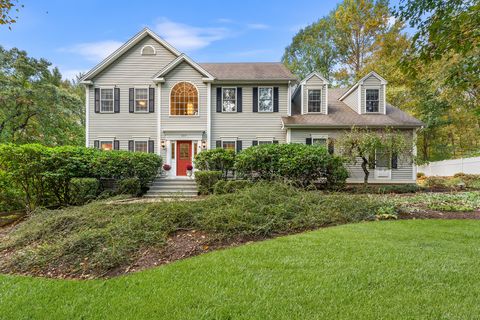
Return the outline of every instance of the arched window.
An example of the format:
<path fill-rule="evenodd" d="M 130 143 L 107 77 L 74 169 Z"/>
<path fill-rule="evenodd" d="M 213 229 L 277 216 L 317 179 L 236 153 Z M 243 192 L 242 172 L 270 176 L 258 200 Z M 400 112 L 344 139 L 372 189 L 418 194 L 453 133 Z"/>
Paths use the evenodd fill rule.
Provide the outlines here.
<path fill-rule="evenodd" d="M 179 82 L 172 88 L 171 93 L 171 110 L 170 115 L 186 115 L 188 116 L 193 115 L 198 115 L 198 92 L 195 86 L 188 82 Z"/>
<path fill-rule="evenodd" d="M 155 49 L 152 45 L 146 45 L 142 48 L 141 53 L 143 55 L 154 55 L 156 54 Z"/>

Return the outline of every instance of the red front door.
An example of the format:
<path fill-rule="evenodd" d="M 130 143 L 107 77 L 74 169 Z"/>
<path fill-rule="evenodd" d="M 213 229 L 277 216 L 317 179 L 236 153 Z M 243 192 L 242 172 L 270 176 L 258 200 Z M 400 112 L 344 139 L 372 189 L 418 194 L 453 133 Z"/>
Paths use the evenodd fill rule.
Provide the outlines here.
<path fill-rule="evenodd" d="M 177 141 L 177 176 L 186 176 L 187 174 L 187 166 L 192 164 L 192 142 L 190 141 Z"/>

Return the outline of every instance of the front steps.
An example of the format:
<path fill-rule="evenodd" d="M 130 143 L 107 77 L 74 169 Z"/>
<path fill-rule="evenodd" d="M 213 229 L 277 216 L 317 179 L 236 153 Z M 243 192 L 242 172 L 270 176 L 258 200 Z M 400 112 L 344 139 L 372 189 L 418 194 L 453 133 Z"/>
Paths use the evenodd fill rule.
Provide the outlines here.
<path fill-rule="evenodd" d="M 151 184 L 149 189 L 145 196 L 150 198 L 159 197 L 167 198 L 174 197 L 196 197 L 198 194 L 197 186 L 194 179 L 190 178 L 185 178 L 181 177 L 175 178 L 163 178 L 157 177 L 157 179 Z"/>

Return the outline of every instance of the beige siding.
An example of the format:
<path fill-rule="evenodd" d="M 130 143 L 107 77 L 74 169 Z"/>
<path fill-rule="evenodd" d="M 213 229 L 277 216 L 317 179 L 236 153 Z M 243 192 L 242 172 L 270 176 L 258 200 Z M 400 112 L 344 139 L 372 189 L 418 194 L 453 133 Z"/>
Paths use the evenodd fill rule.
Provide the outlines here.
<path fill-rule="evenodd" d="M 414 182 L 413 175 L 413 171 L 414 169 L 411 160 L 404 157 L 400 157 L 398 163 L 398 169 L 392 169 L 391 180 L 375 180 L 373 171 L 370 175 L 369 181 L 381 183 L 384 182 Z M 307 139 L 316 134 L 321 135 L 328 135 L 329 138 L 338 138 L 344 130 L 336 129 L 325 130 L 319 129 L 291 129 L 291 143 L 300 143 L 305 144 Z M 349 173 L 349 178 L 348 182 L 362 182 L 364 177 L 363 171 L 361 167 L 361 159 L 359 158 L 356 163 L 353 163 L 347 166 Z M 405 131 L 405 133 L 409 139 L 412 139 L 412 131 Z"/>
<path fill-rule="evenodd" d="M 346 105 L 348 105 L 351 109 L 357 113 L 359 112 L 358 107 L 358 101 L 359 101 L 358 97 L 359 91 L 359 87 L 357 87 L 354 91 L 349 94 L 343 101 Z"/>
<path fill-rule="evenodd" d="M 373 75 L 365 79 L 363 83 L 360 87 L 361 87 L 361 105 L 362 103 L 361 113 L 366 113 L 366 97 L 365 93 L 366 93 L 365 89 L 379 89 L 379 113 L 384 113 L 385 111 L 385 106 L 384 102 L 385 100 L 385 94 L 384 90 L 385 86 L 381 84 L 381 81 L 374 76 Z"/>
<path fill-rule="evenodd" d="M 263 138 L 267 138 L 277 140 L 281 143 L 286 143 L 286 130 L 282 128 L 281 117 L 287 115 L 288 111 L 288 88 L 287 84 L 283 85 L 276 84 L 260 86 L 275 86 L 279 87 L 279 112 L 266 113 L 258 112 L 253 112 L 253 87 L 257 87 L 260 85 L 242 85 L 230 84 L 232 85 L 223 84 L 224 87 L 232 86 L 237 87 L 242 87 L 242 112 L 230 113 L 216 113 L 216 93 L 218 85 L 212 85 L 211 111 L 212 118 L 211 139 L 210 141 L 213 148 L 215 145 L 215 141 L 225 138 L 236 138 L 242 141 L 242 146 L 244 149 L 251 146 L 252 140 L 258 140 Z"/>
<path fill-rule="evenodd" d="M 327 112 L 327 95 L 328 85 L 324 83 L 322 79 L 318 78 L 315 74 L 309 79 L 307 80 L 306 84 L 304 84 L 302 89 L 303 91 L 303 100 L 302 104 L 303 108 L 303 112 L 304 114 L 308 113 L 308 90 L 311 89 L 321 89 L 321 100 L 322 104 L 321 113 L 326 114 Z"/>
<path fill-rule="evenodd" d="M 89 87 L 89 146 L 93 146 L 93 140 L 101 140 L 105 138 L 114 138 L 120 141 L 120 148 L 123 150 L 128 150 L 128 140 L 142 139 L 150 139 L 155 140 L 155 150 L 158 151 L 157 130 L 157 113 L 129 113 L 129 96 L 128 89 L 134 87 L 154 87 L 152 77 L 175 57 L 172 53 L 150 37 L 146 37 L 93 79 L 94 85 Z M 120 89 L 120 113 L 115 113 L 103 114 L 94 112 L 94 87 L 111 87 L 115 86 Z M 147 44 L 154 46 L 156 50 L 156 55 L 152 56 L 142 56 L 141 51 L 142 47 Z M 158 105 L 158 93 L 156 90 L 155 105 L 156 110 Z"/>

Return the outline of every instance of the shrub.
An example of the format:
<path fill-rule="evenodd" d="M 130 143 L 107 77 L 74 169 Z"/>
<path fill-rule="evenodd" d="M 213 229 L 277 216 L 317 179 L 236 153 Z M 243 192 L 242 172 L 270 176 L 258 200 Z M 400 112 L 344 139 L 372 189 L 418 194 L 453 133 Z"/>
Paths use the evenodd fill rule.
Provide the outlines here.
<path fill-rule="evenodd" d="M 247 187 L 252 186 L 252 182 L 248 180 L 220 180 L 214 185 L 213 192 L 215 194 L 223 194 L 234 193 Z"/>
<path fill-rule="evenodd" d="M 142 191 L 140 181 L 140 179 L 136 177 L 132 177 L 134 178 L 127 178 L 119 181 L 118 186 L 118 191 L 117 189 L 118 194 L 126 194 L 134 196 L 138 196 L 141 195 Z"/>
<path fill-rule="evenodd" d="M 70 197 L 71 201 L 71 204 L 78 205 L 82 205 L 91 201 L 95 199 L 98 195 L 100 184 L 98 180 L 94 178 L 73 178 L 70 182 L 70 189 L 69 187 L 71 193 Z"/>
<path fill-rule="evenodd" d="M 225 176 L 234 169 L 235 159 L 236 155 L 234 151 L 230 150 L 226 150 L 221 148 L 206 150 L 198 153 L 195 159 L 195 167 L 200 170 L 217 171 L 223 172 Z"/>
<path fill-rule="evenodd" d="M 415 184 L 400 184 L 398 185 L 358 185 L 346 187 L 345 191 L 353 193 L 366 194 L 396 194 L 415 193 L 423 190 L 421 187 Z"/>
<path fill-rule="evenodd" d="M 195 178 L 198 188 L 199 193 L 203 195 L 210 194 L 213 192 L 214 185 L 221 179 L 223 174 L 222 171 L 197 171 L 195 174 Z"/>
<path fill-rule="evenodd" d="M 348 173 L 344 165 L 344 160 L 340 157 L 329 154 L 325 148 L 320 146 L 310 146 L 299 144 L 271 144 L 251 147 L 245 150 L 237 156 L 235 166 L 237 173 L 249 179 L 260 180 L 273 180 L 279 178 L 293 181 L 303 186 L 306 186 L 314 182 L 318 182 L 327 187 L 337 187 L 343 185 L 348 177 Z"/>
<path fill-rule="evenodd" d="M 421 172 L 417 172 L 416 176 L 417 178 L 421 178 L 425 177 L 425 173 Z"/>
<path fill-rule="evenodd" d="M 5 172 L 0 170 L 0 213 L 4 212 L 8 212 L 18 210 L 24 208 L 22 201 L 23 196 L 20 190 L 16 189 L 13 185 L 10 176 L 5 173 Z"/>

